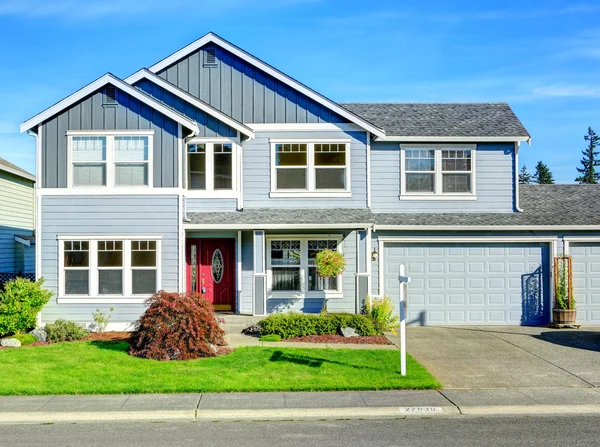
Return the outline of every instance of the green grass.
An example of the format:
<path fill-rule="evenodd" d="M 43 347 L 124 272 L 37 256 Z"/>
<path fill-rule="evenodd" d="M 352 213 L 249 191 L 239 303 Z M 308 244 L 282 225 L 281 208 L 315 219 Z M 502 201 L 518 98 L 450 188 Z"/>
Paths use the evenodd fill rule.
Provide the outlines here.
<path fill-rule="evenodd" d="M 270 348 L 258 347 L 242 347 L 225 356 L 200 360 L 162 362 L 132 357 L 127 354 L 128 343 L 89 341 L 58 344 L 32 348 L 21 348 L 0 351 L 1 378 L 0 383 L 0 395 L 85 394 L 268 391 L 323 391 L 346 390 L 421 389 L 441 388 L 439 382 L 412 358 L 408 358 L 408 376 L 402 377 L 399 373 L 399 351 L 374 350 Z"/>
<path fill-rule="evenodd" d="M 33 335 L 21 333 L 18 333 L 6 338 L 14 338 L 20 341 L 23 347 L 31 344 L 38 340 Z"/>

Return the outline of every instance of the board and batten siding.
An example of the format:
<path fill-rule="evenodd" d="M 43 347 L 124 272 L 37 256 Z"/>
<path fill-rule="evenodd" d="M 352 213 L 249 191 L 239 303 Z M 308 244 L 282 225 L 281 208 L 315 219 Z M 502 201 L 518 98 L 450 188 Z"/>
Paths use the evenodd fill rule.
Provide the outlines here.
<path fill-rule="evenodd" d="M 141 130 L 150 129 L 154 130 L 153 165 L 153 175 L 154 187 L 178 187 L 178 126 L 176 122 L 117 88 L 117 105 L 103 105 L 104 89 L 99 90 L 56 115 L 42 124 L 42 158 L 43 188 L 67 188 L 67 131 L 92 130 Z"/>
<path fill-rule="evenodd" d="M 332 207 L 367 208 L 367 187 L 366 132 L 360 132 L 328 131 L 330 132 L 295 132 L 257 133 L 255 139 L 246 141 L 242 144 L 243 150 L 243 180 L 244 208 L 325 208 Z M 288 138 L 293 139 L 306 139 L 307 143 L 314 139 L 350 139 L 351 198 L 270 198 L 271 186 L 271 151 L 270 138 L 280 140 Z"/>
<path fill-rule="evenodd" d="M 483 143 L 477 144 L 475 169 L 476 181 L 476 200 L 425 200 L 403 201 L 399 199 L 400 193 L 400 177 L 401 173 L 399 144 L 390 142 L 372 142 L 371 147 L 371 203 L 373 212 L 389 213 L 398 212 L 405 213 L 409 212 L 422 213 L 433 212 L 437 213 L 450 212 L 514 212 L 514 147 L 512 143 Z"/>
<path fill-rule="evenodd" d="M 144 304 L 58 304 L 56 298 L 58 291 L 58 236 L 79 235 L 105 235 L 108 241 L 114 235 L 157 235 L 162 237 L 161 241 L 161 289 L 175 293 L 178 289 L 178 276 L 179 272 L 178 253 L 178 199 L 177 195 L 159 196 L 132 196 L 44 196 L 41 203 L 42 221 L 41 247 L 42 253 L 42 270 L 40 274 L 45 280 L 44 287 L 53 292 L 54 296 L 42 311 L 42 322 L 48 322 L 60 318 L 68 319 L 87 324 L 92 321 L 92 313 L 98 308 L 105 311 L 114 306 L 111 323 L 129 323 L 135 321 L 145 310 Z"/>
<path fill-rule="evenodd" d="M 34 211 L 35 193 L 34 182 L 0 170 L 0 273 L 16 273 L 24 268 L 21 248 L 21 244 L 15 242 L 14 235 L 31 235 L 34 228 Z"/>
<path fill-rule="evenodd" d="M 299 92 L 215 44 L 209 44 L 157 73 L 161 77 L 233 118 L 244 123 L 318 123 L 322 122 L 337 123 L 347 122 L 347 120 Z M 216 63 L 210 66 L 205 64 L 206 48 L 216 48 Z"/>

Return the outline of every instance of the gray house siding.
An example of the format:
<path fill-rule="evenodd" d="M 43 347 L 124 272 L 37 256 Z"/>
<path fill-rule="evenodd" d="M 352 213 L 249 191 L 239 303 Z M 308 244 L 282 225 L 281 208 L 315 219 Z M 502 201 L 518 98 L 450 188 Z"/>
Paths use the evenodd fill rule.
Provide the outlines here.
<path fill-rule="evenodd" d="M 117 88 L 117 105 L 103 105 L 103 88 L 50 119 L 42 124 L 43 133 L 42 142 L 42 158 L 43 188 L 67 188 L 67 140 L 66 131 L 91 130 L 135 130 L 154 129 L 153 166 L 154 187 L 178 187 L 177 167 L 178 163 L 178 127 L 177 123 Z"/>
<path fill-rule="evenodd" d="M 168 91 L 148 80 L 142 80 L 134 85 L 157 100 L 196 121 L 200 130 L 199 137 L 228 137 L 232 138 L 237 136 L 237 131 L 231 127 L 174 95 Z"/>
<path fill-rule="evenodd" d="M 44 286 L 55 295 L 42 311 L 42 321 L 46 322 L 61 318 L 71 319 L 83 323 L 91 321 L 91 313 L 98 308 L 115 308 L 111 322 L 118 323 L 129 323 L 137 319 L 143 312 L 146 307 L 142 304 L 58 304 L 56 298 L 58 291 L 58 235 L 105 235 L 109 238 L 113 235 L 162 235 L 161 286 L 165 291 L 178 291 L 178 218 L 178 199 L 176 195 L 161 196 L 44 196 L 41 203 L 42 221 L 41 245 L 42 255 L 42 270 L 40 274 L 45 280 Z"/>
<path fill-rule="evenodd" d="M 371 203 L 373 212 L 437 212 L 514 212 L 514 148 L 512 143 L 483 143 L 477 144 L 476 153 L 476 190 L 477 200 L 471 201 L 437 201 L 433 200 L 405 201 L 400 200 L 400 177 L 401 173 L 399 144 L 388 142 L 372 142 L 371 147 L 371 168 L 372 196 Z"/>
<path fill-rule="evenodd" d="M 187 212 L 220 212 L 235 211 L 237 208 L 237 199 L 233 198 L 218 199 L 202 198 L 188 198 L 185 199 L 185 208 Z"/>
<path fill-rule="evenodd" d="M 267 207 L 280 208 L 296 208 L 300 207 L 321 208 L 331 207 L 335 203 L 335 207 L 365 208 L 367 204 L 367 173 L 366 150 L 366 132 L 357 132 L 332 131 L 328 132 L 293 132 L 257 133 L 256 138 L 243 143 L 243 180 L 244 208 L 263 208 Z M 350 139 L 351 187 L 352 197 L 345 198 L 270 198 L 271 186 L 271 151 L 269 138 L 278 139 L 289 138 L 293 139 L 304 138 L 308 141 L 318 138 L 339 139 Z"/>
<path fill-rule="evenodd" d="M 345 119 L 309 98 L 284 84 L 229 52 L 211 43 L 156 74 L 242 123 L 307 123 L 330 122 L 336 123 L 347 122 Z M 216 48 L 217 63 L 207 67 L 204 63 L 207 48 Z"/>

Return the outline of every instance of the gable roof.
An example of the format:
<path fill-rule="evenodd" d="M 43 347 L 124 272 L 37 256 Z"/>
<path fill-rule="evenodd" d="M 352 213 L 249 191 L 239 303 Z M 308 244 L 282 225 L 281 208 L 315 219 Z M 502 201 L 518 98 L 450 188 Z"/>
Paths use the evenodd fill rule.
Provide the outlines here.
<path fill-rule="evenodd" d="M 74 104 L 108 84 L 110 84 L 116 87 L 175 121 L 195 132 L 199 134 L 199 129 L 197 123 L 176 111 L 164 105 L 145 93 L 116 77 L 109 72 L 101 77 L 50 107 L 44 111 L 33 117 L 21 124 L 20 131 L 22 133 L 40 124 L 58 113 Z"/>
<path fill-rule="evenodd" d="M 2 158 L 0 158 L 0 171 L 4 171 L 12 174 L 26 179 L 35 182 L 36 180 L 35 176 L 27 171 L 17 166 Z"/>
<path fill-rule="evenodd" d="M 396 141 L 447 141 L 458 140 L 463 141 L 474 140 L 481 141 L 483 137 L 488 141 L 530 141 L 530 135 L 507 103 L 348 103 L 341 105 L 384 129 L 387 135 L 384 139 Z"/>
<path fill-rule="evenodd" d="M 251 138 L 255 137 L 254 131 L 249 127 L 218 110 L 207 103 L 193 96 L 171 83 L 158 76 L 144 68 L 125 79 L 126 82 L 132 85 L 143 79 L 146 79 L 161 87 L 176 96 L 226 124 Z"/>
<path fill-rule="evenodd" d="M 228 51 L 245 61 L 251 64 L 285 84 L 291 87 L 350 121 L 358 125 L 376 136 L 381 138 L 385 137 L 385 131 L 381 128 L 371 122 L 353 111 L 348 109 L 324 96 L 259 59 L 250 54 L 212 32 L 211 32 L 153 65 L 149 68 L 149 72 L 156 73 L 170 66 L 185 57 L 196 51 L 205 45 L 211 43 L 215 44 Z"/>

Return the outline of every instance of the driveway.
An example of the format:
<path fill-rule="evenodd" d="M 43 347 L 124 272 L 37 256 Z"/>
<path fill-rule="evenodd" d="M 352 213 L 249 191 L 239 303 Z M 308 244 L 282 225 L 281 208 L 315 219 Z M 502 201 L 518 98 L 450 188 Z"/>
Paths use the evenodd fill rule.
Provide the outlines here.
<path fill-rule="evenodd" d="M 499 326 L 495 327 L 463 326 L 459 327 L 407 327 L 407 351 L 430 371 L 442 384 L 447 389 L 554 387 L 600 387 L 600 327 L 571 330 L 560 330 L 538 327 Z"/>

